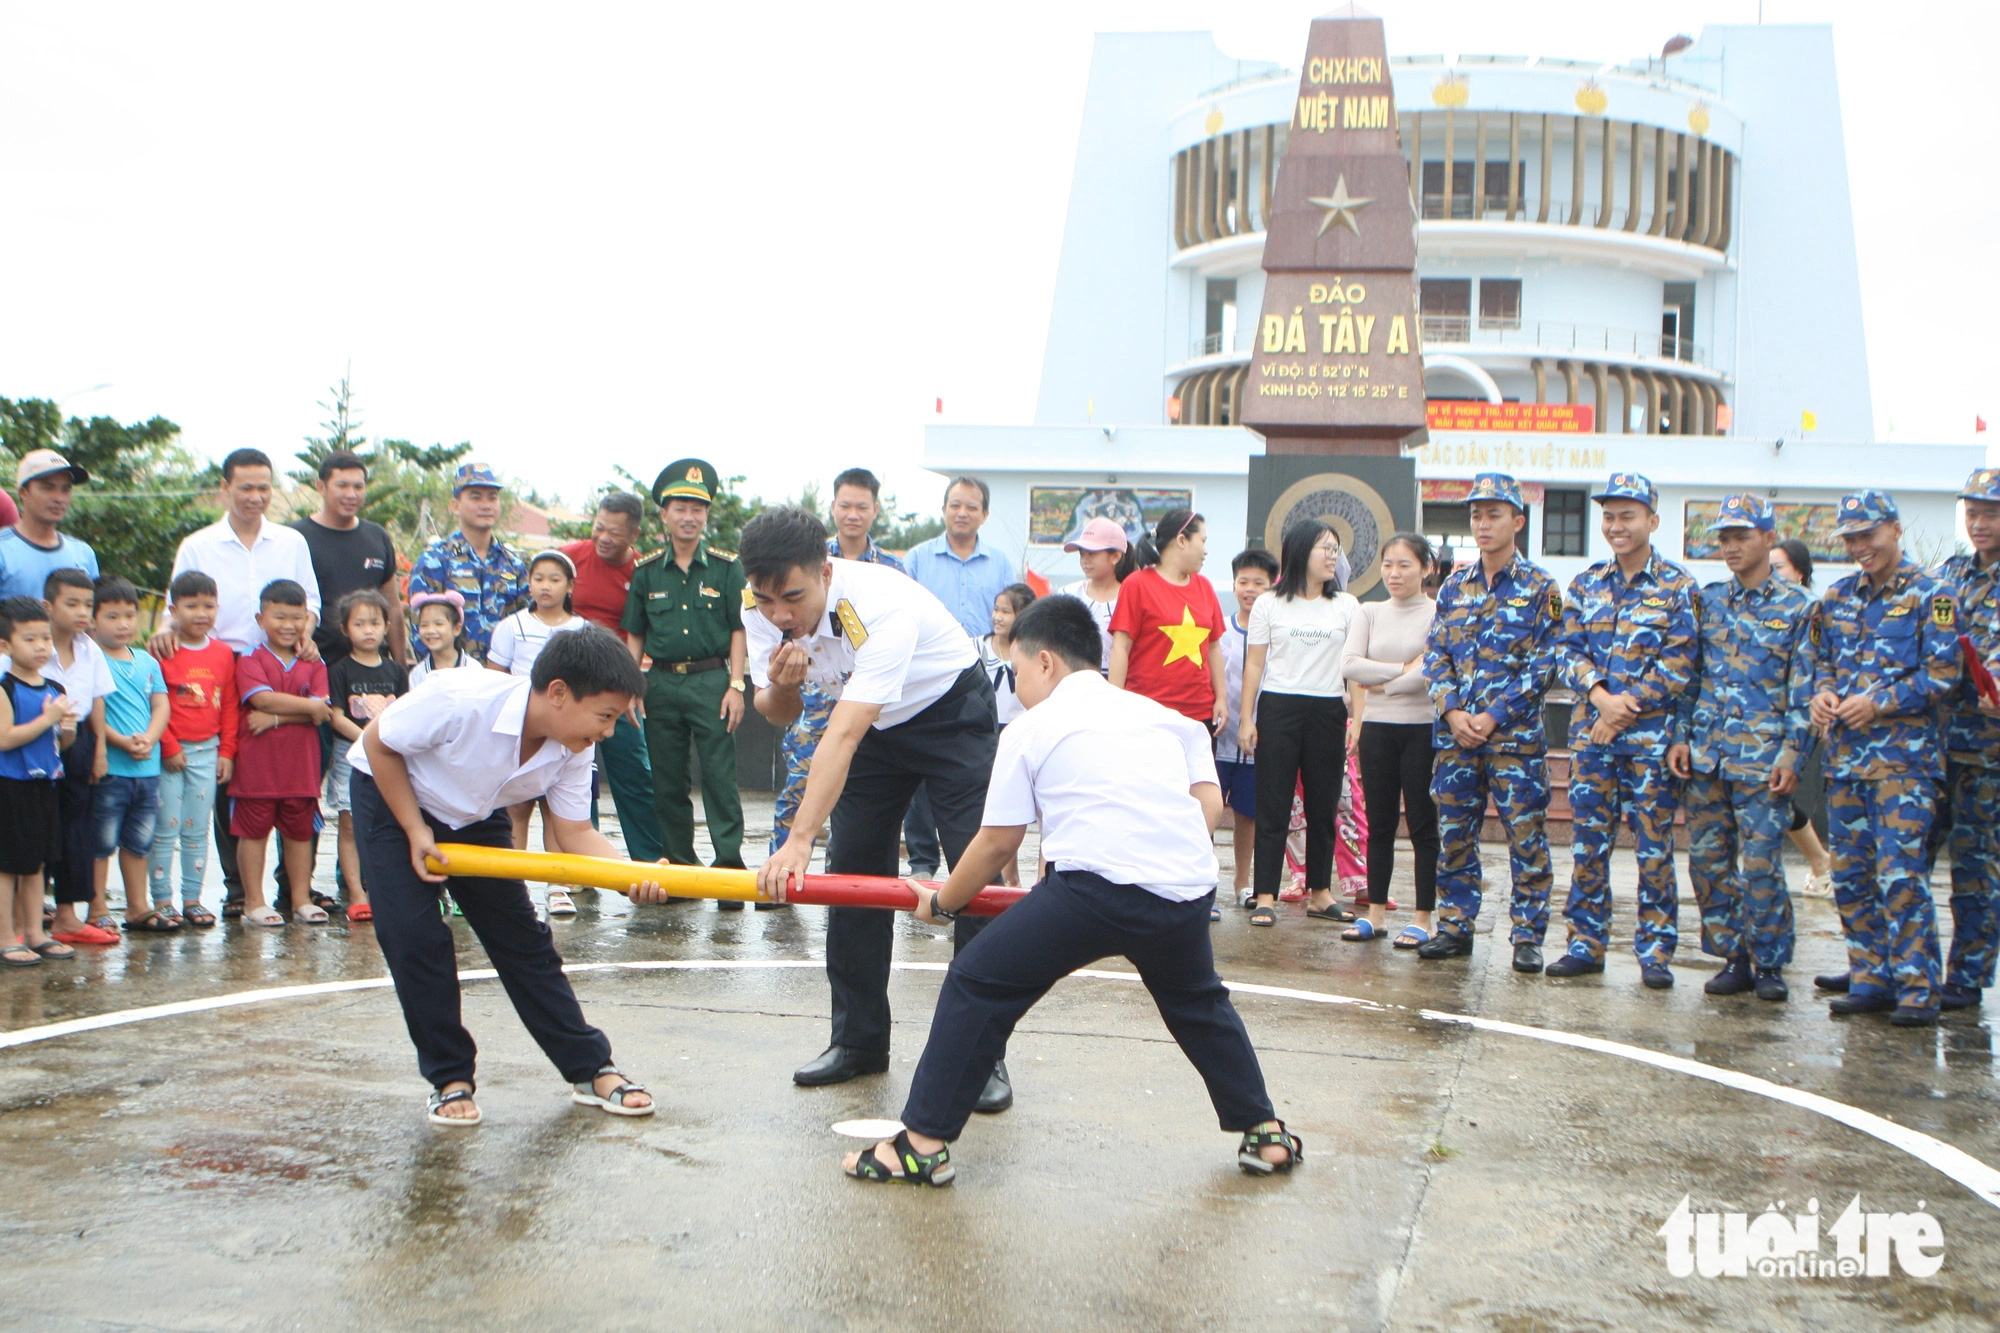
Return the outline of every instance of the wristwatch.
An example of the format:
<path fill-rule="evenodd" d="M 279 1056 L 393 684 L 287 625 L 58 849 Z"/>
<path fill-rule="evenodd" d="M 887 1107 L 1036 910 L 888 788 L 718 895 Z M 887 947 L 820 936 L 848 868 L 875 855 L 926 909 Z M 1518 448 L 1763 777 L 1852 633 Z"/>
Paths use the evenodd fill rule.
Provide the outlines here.
<path fill-rule="evenodd" d="M 740 693 L 745 690 L 745 683 L 742 678 L 734 679 L 729 682 L 729 688 Z"/>
<path fill-rule="evenodd" d="M 943 909 L 939 903 L 939 890 L 931 890 L 930 910 L 932 915 L 941 920 L 950 921 L 955 920 L 957 913 Z"/>

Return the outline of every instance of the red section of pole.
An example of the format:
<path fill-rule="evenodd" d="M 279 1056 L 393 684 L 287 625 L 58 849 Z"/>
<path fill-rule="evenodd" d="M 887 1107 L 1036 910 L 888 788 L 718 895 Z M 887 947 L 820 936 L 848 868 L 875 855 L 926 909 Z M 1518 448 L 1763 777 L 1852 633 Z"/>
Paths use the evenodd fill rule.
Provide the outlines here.
<path fill-rule="evenodd" d="M 888 877 L 810 874 L 788 892 L 788 901 L 796 904 L 871 908 L 912 911 L 917 907 L 916 896 L 902 880 Z M 982 916 L 997 915 L 1020 899 L 1029 890 L 996 886 L 984 889 L 962 910 L 963 914 Z"/>

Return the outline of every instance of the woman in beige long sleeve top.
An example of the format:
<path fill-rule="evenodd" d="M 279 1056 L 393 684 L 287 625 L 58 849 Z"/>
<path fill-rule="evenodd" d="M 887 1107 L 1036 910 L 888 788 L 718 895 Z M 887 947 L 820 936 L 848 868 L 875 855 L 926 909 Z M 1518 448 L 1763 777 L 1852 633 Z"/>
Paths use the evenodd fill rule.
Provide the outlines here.
<path fill-rule="evenodd" d="M 1434 764 L 1433 732 L 1436 716 L 1422 672 L 1422 658 L 1436 603 L 1422 589 L 1436 558 L 1427 540 L 1414 534 L 1398 534 L 1385 544 L 1381 572 L 1391 600 L 1365 603 L 1344 648 L 1343 677 L 1365 697 L 1359 741 L 1359 762 L 1368 828 L 1369 915 L 1343 934 L 1347 940 L 1364 941 L 1382 938 L 1399 816 L 1407 816 L 1416 862 L 1417 908 L 1414 922 L 1395 939 L 1396 948 L 1415 948 L 1429 938 L 1435 904 L 1438 845 L 1436 808 L 1428 789 Z"/>

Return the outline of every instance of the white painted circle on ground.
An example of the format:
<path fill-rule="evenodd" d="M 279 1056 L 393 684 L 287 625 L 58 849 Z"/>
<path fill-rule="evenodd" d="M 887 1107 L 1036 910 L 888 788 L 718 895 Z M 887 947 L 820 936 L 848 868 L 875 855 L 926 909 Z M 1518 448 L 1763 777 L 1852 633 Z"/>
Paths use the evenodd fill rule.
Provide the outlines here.
<path fill-rule="evenodd" d="M 878 1141 L 893 1138 L 905 1128 L 899 1121 L 886 1119 L 853 1119 L 834 1123 L 831 1127 L 833 1132 L 839 1135 L 865 1140 Z"/>

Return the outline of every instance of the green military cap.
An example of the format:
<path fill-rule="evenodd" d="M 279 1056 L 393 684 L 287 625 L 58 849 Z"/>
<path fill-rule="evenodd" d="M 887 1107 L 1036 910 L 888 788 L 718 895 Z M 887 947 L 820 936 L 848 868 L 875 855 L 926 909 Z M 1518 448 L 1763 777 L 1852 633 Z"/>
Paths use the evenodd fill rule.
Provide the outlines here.
<path fill-rule="evenodd" d="M 697 500 L 711 505 L 720 488 L 718 474 L 709 462 L 696 458 L 685 458 L 669 465 L 658 474 L 652 487 L 652 496 L 655 503 L 663 508 L 671 499 L 680 498 Z"/>

